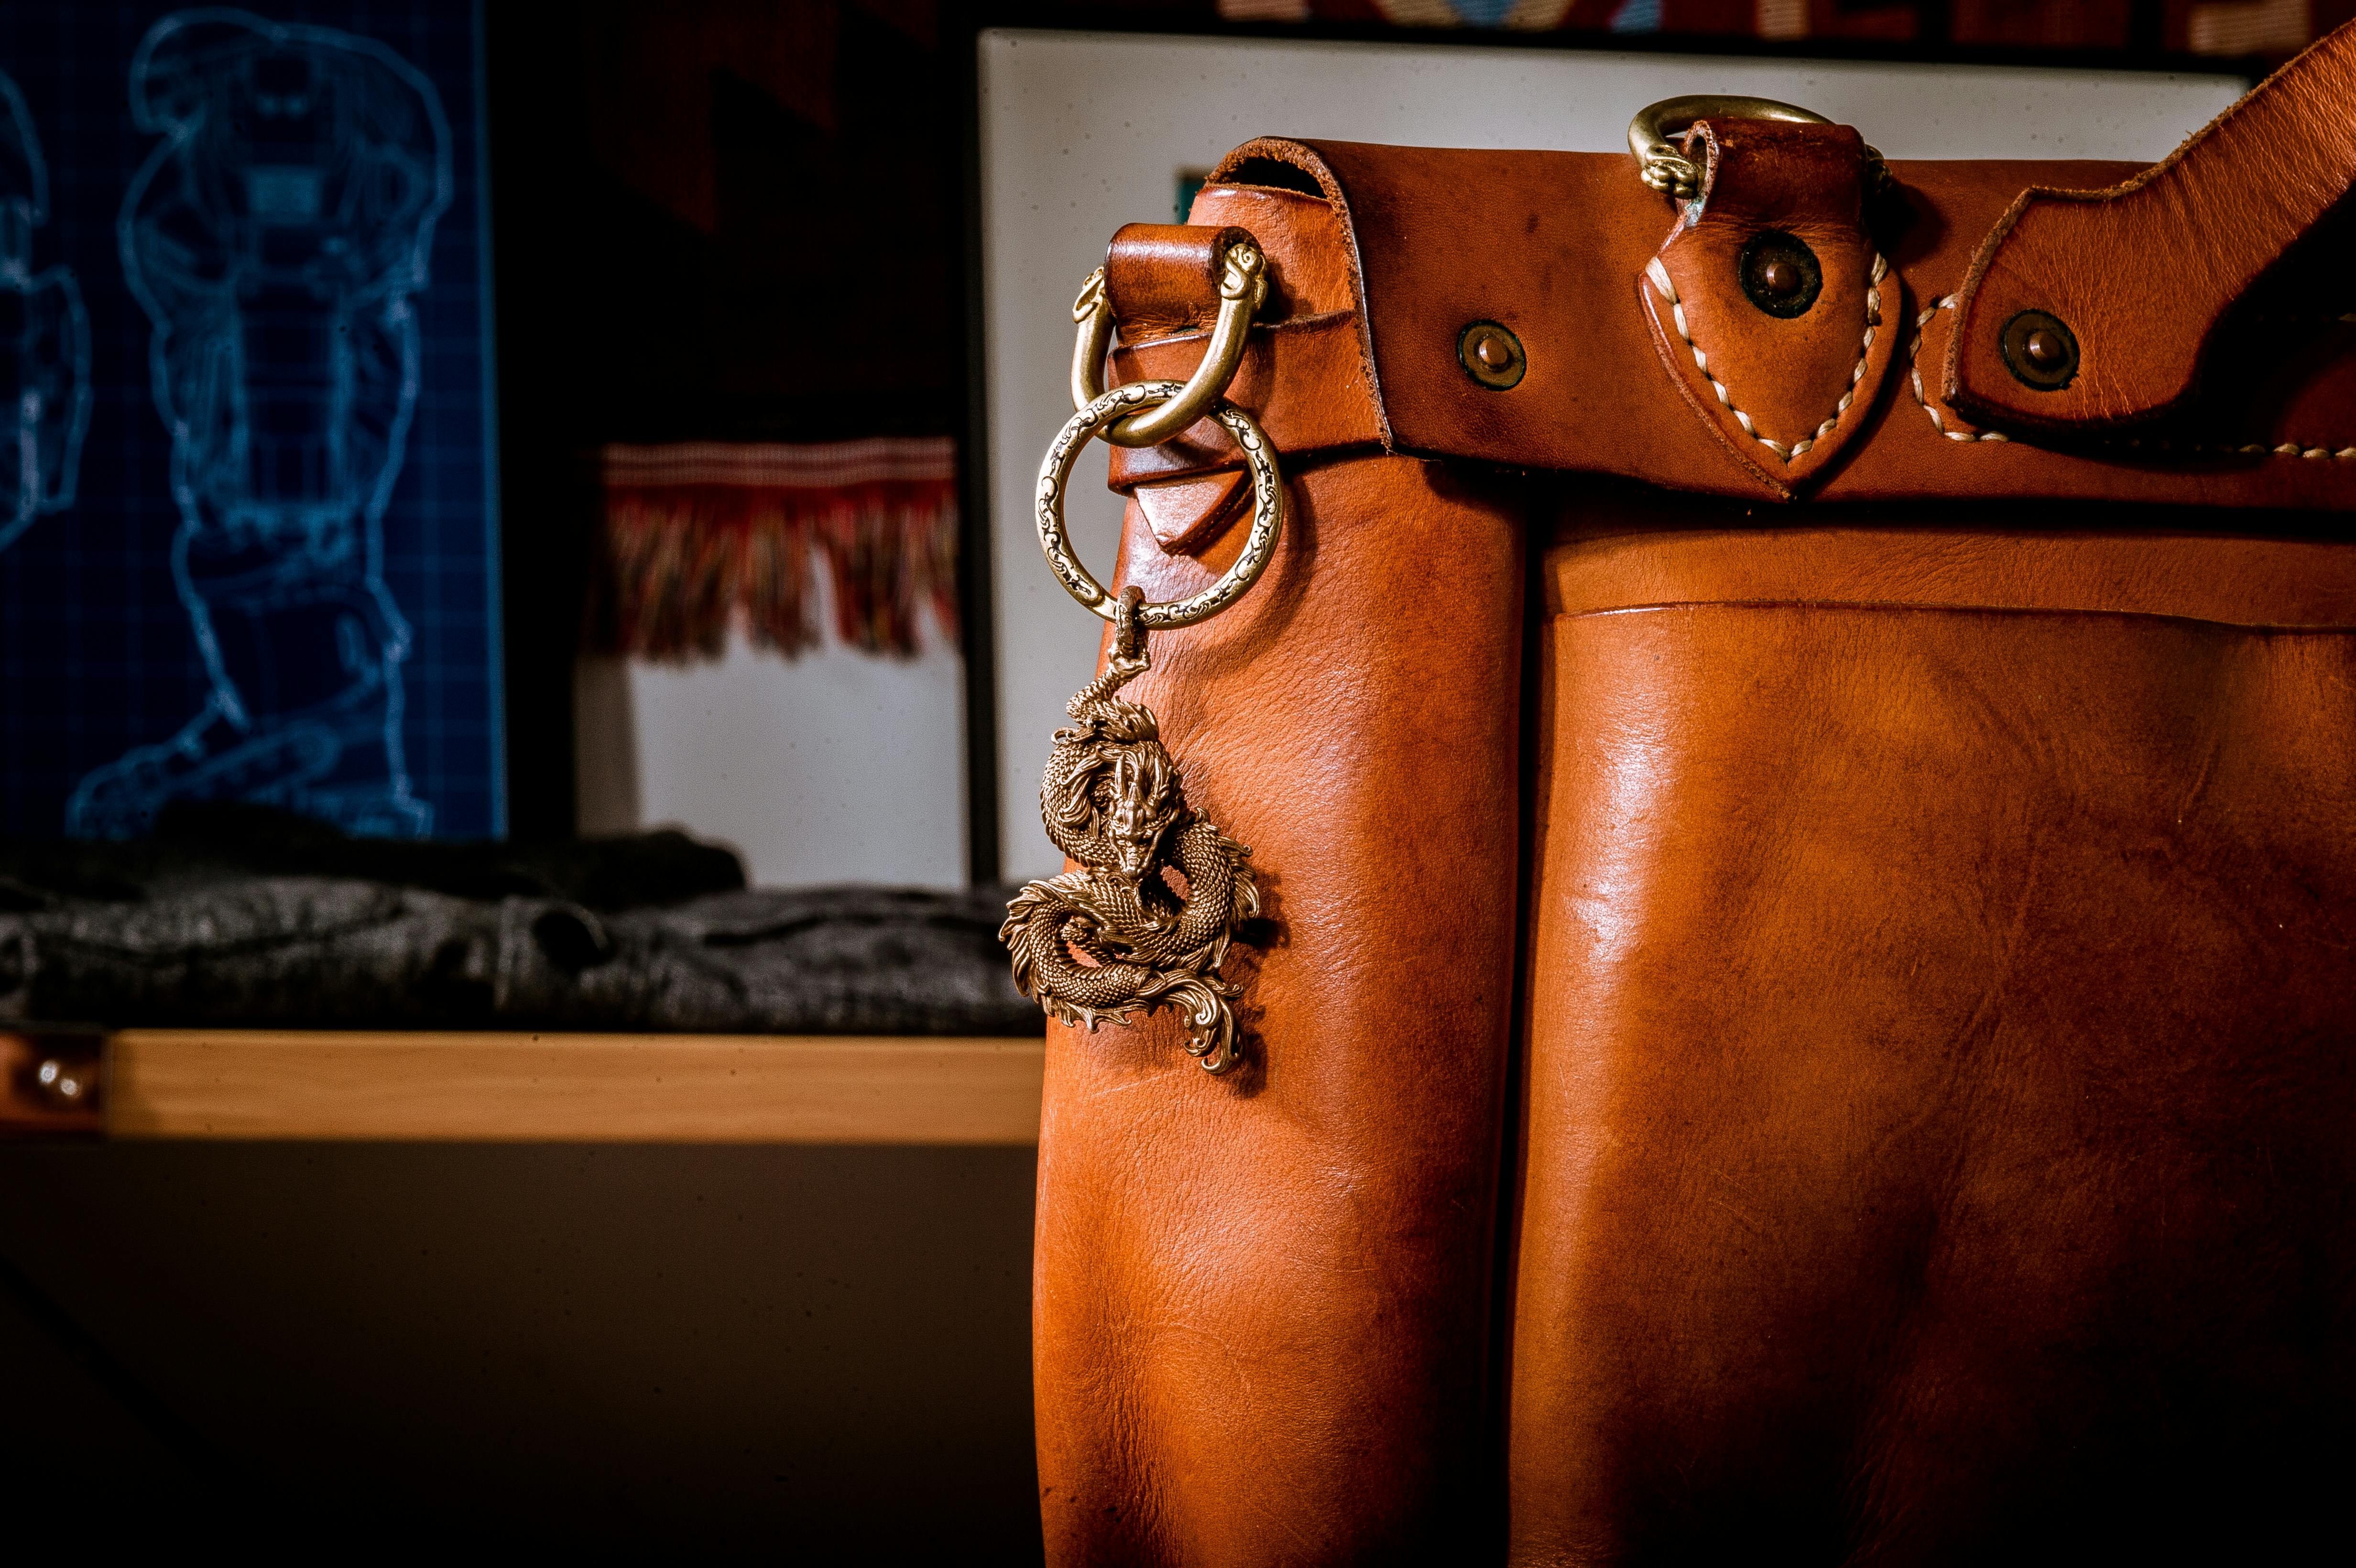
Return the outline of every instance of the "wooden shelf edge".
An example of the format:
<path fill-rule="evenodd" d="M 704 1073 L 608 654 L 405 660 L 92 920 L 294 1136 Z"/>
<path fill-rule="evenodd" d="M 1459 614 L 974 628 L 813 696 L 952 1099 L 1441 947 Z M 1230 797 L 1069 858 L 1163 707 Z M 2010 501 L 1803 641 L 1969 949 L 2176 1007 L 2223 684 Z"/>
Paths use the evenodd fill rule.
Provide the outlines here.
<path fill-rule="evenodd" d="M 106 1040 L 102 1117 L 111 1138 L 165 1139 L 996 1145 L 1035 1144 L 1039 1134 L 1044 1040 L 972 1038 L 129 1029 Z"/>

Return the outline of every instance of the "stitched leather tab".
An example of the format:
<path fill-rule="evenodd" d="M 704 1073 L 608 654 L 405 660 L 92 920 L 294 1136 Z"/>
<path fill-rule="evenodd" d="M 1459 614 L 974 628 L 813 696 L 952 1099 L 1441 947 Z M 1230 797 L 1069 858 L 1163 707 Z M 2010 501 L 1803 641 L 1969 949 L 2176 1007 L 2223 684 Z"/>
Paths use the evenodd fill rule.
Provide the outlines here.
<path fill-rule="evenodd" d="M 1687 137 L 1686 151 L 1703 164 L 1702 195 L 1687 204 L 1637 286 L 1661 361 L 1695 412 L 1772 495 L 1788 499 L 1858 432 L 1892 360 L 1897 334 L 1884 326 L 1885 297 L 1899 291 L 1862 220 L 1869 165 L 1860 135 L 1847 126 L 1729 120 L 1697 122 Z"/>
<path fill-rule="evenodd" d="M 1739 458 L 1720 420 L 1700 418 L 1655 363 L 1663 351 L 1651 311 L 1630 301 L 1661 247 L 1665 202 L 1638 180 L 1626 155 L 1390 147 L 1260 140 L 1236 150 L 1196 200 L 1194 229 L 1244 226 L 1266 249 L 1277 281 L 1273 325 L 1256 325 L 1228 397 L 1258 419 L 1290 475 L 1377 451 L 1511 468 L 1617 477 L 1684 491 L 1764 499 L 1761 465 Z M 2356 511 L 2356 325 L 2308 318 L 2345 291 L 2331 276 L 2307 288 L 2304 312 L 2221 340 L 2255 361 L 2237 369 L 2220 348 L 2202 369 L 2211 391 L 2179 421 L 2108 439 L 2041 443 L 2033 428 L 1977 421 L 1949 403 L 1943 382 L 1963 283 L 1983 238 L 2026 187 L 2098 189 L 2137 172 L 2124 163 L 1900 163 L 1873 216 L 1891 219 L 1874 355 L 1888 349 L 1892 386 L 1872 357 L 1822 467 L 1785 475 L 1811 501 L 2042 498 Z M 1174 317 L 1205 321 L 1215 309 L 1214 279 L 1190 265 L 1128 288 L 1123 266 L 1159 265 L 1147 251 L 1118 249 L 1109 272 L 1124 346 L 1113 353 L 1108 380 L 1185 379 L 1199 362 L 1206 335 L 1130 312 L 1123 302 L 1183 290 Z M 1235 471 L 1240 460 L 1223 432 L 1207 421 L 1165 445 L 1112 453 L 1116 489 Z M 1512 331 L 1526 353 L 1527 373 L 1508 390 L 1481 385 L 1459 358 L 1465 325 L 1484 321 Z M 1155 528 L 1187 550 L 1223 549 L 1194 526 L 1198 491 L 1156 496 Z M 1735 403 L 1759 421 L 1749 368 L 1695 332 Z M 2202 238 L 2187 232 L 2153 250 L 2147 264 L 2182 271 L 2201 266 Z M 2286 272 L 2276 267 L 2259 293 L 2274 294 Z"/>
<path fill-rule="evenodd" d="M 2137 423 L 2179 410 L 2192 400 L 2220 322 L 2296 244 L 2314 234 L 2349 197 L 2356 160 L 2356 23 L 2321 39 L 2153 169 L 2101 191 L 2035 187 L 2024 192 L 1983 242 L 1957 302 L 1958 326 L 1944 366 L 1946 400 L 1973 418 L 1997 425 L 2091 432 Z M 2043 387 L 2008 366 L 2003 342 L 2007 326 L 2031 312 L 2065 325 L 2077 354 L 2065 385 Z"/>

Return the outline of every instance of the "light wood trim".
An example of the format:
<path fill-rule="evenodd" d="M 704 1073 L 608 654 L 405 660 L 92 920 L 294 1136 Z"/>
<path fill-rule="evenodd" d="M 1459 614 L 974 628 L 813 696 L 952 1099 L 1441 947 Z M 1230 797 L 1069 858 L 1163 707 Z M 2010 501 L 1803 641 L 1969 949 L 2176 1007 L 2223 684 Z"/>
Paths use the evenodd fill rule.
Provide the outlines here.
<path fill-rule="evenodd" d="M 110 1136 L 159 1138 L 1016 1145 L 1038 1140 L 1044 1046 L 1038 1039 L 129 1029 L 109 1039 L 104 1113 Z"/>

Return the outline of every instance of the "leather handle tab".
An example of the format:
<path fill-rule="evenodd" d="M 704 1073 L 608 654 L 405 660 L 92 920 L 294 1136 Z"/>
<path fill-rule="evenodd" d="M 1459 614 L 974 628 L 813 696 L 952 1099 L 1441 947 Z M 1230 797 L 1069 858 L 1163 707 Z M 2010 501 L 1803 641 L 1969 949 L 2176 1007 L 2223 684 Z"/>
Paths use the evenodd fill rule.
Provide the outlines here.
<path fill-rule="evenodd" d="M 2201 354 L 2220 320 L 2254 283 L 2346 199 L 2356 178 L 2356 22 L 2321 38 L 2154 167 L 2106 190 L 2025 190 L 1983 242 L 1961 292 L 1945 374 L 1945 400 L 1984 423 L 2092 432 L 2132 424 L 2172 411 L 2194 395 Z"/>
<path fill-rule="evenodd" d="M 1250 241 L 1252 236 L 1237 227 L 1144 224 L 1127 224 L 1117 232 L 1108 251 L 1105 283 L 1127 342 L 1208 329 L 1222 303 L 1217 287 L 1226 251 L 1231 243 Z"/>

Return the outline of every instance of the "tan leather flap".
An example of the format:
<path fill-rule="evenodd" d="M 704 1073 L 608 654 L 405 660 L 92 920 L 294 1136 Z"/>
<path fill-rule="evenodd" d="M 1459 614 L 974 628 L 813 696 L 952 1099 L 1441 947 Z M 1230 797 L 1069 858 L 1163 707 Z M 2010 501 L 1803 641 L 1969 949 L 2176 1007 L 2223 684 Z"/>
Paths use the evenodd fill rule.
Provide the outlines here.
<path fill-rule="evenodd" d="M 1687 149 L 1708 172 L 1701 200 L 1679 204 L 1645 187 L 1626 155 L 1254 140 L 1227 155 L 1196 200 L 1192 225 L 1248 229 L 1269 255 L 1278 286 L 1231 391 L 1293 464 L 1364 449 L 1534 469 L 1616 475 L 1682 490 L 1774 501 L 2035 496 L 2319 510 L 2356 507 L 2356 333 L 2337 298 L 2292 299 L 2204 358 L 2197 386 L 2139 422 L 1973 421 L 1951 388 L 1960 298 L 1979 258 L 1983 298 L 1997 297 L 1984 255 L 2029 189 L 2099 193 L 2126 187 L 2144 167 L 2124 163 L 1917 162 L 1893 164 L 1889 192 L 1871 196 L 1861 142 L 1851 129 L 1731 120 L 1697 124 Z M 1115 246 L 1107 273 L 1122 335 L 1112 379 L 1185 378 L 1201 356 L 1208 284 L 1176 280 L 1154 260 L 1173 243 L 1159 229 L 1151 246 Z M 2222 237 L 2235 216 L 2193 208 L 2170 229 L 2081 256 L 2088 278 L 2198 275 L 2223 250 L 2250 275 L 2266 272 Z M 1223 433 L 1207 421 L 1165 446 L 1115 453 L 1117 488 L 1235 467 Z M 2130 307 L 2146 336 L 2210 338 L 2218 303 L 2188 289 L 2177 321 L 2169 290 L 2137 288 Z M 1480 377 L 1468 357 L 1490 328 L 1503 329 L 1520 356 L 1504 376 Z M 1779 314 L 1762 277 L 1805 295 L 1804 309 Z M 2311 206 L 2324 176 L 2301 166 Z M 2284 243 L 2312 231 L 2285 219 Z M 1183 290 L 1205 291 L 1190 316 Z"/>
<path fill-rule="evenodd" d="M 1958 329 L 1942 368 L 1944 395 L 1963 411 L 1991 421 L 2072 432 L 2113 432 L 2143 425 L 2193 405 L 2228 401 L 2250 358 L 2274 364 L 2309 329 L 2334 328 L 2351 304 L 2349 198 L 2356 151 L 2356 25 L 2319 41 L 2153 168 L 2104 190 L 2035 188 L 2022 192 L 1983 241 L 1958 305 Z M 2045 330 L 2049 365 L 2023 364 L 2022 349 L 2036 328 Z"/>

